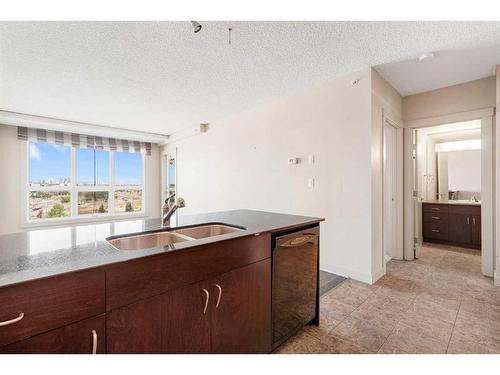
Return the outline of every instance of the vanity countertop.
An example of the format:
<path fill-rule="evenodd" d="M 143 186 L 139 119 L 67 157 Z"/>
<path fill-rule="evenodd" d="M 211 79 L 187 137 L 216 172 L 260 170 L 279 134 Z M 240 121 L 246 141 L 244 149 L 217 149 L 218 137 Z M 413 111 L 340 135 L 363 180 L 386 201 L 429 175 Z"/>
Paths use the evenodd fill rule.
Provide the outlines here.
<path fill-rule="evenodd" d="M 103 266 L 166 252 L 175 251 L 225 240 L 268 232 L 277 232 L 321 222 L 323 218 L 301 216 L 249 210 L 235 210 L 195 215 L 180 215 L 176 227 L 213 223 L 227 224 L 247 228 L 244 230 L 231 233 L 142 250 L 118 250 L 107 242 L 106 237 L 161 229 L 161 219 L 115 221 L 101 223 L 32 230 L 10 234 L 0 235 L 0 287 L 17 283 L 95 267 Z"/>
<path fill-rule="evenodd" d="M 423 203 L 434 204 L 455 205 L 460 205 L 477 206 L 481 206 L 481 201 L 477 202 L 468 200 L 425 200 L 421 202 Z"/>

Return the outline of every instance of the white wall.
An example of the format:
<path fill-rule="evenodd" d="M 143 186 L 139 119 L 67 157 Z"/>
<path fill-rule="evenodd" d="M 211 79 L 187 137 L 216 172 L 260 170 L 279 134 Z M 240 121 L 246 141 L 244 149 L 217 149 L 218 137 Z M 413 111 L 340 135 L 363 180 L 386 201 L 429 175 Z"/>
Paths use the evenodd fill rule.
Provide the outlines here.
<path fill-rule="evenodd" d="M 418 94 L 407 96 L 403 98 L 403 120 L 408 121 L 452 114 L 486 108 L 495 106 L 495 76 L 485 78 Z"/>
<path fill-rule="evenodd" d="M 417 163 L 419 183 L 419 193 L 424 200 L 433 200 L 437 199 L 437 156 L 435 150 L 435 141 L 432 137 L 428 135 L 426 129 L 419 129 L 417 132 L 417 155 L 418 153 Z"/>
<path fill-rule="evenodd" d="M 456 190 L 472 192 L 481 192 L 481 150 L 467 150 L 465 151 L 459 151 L 447 152 L 448 156 L 448 182 L 449 190 L 456 191 Z"/>
<path fill-rule="evenodd" d="M 495 172 L 493 180 L 494 186 L 494 191 L 493 208 L 500 202 L 500 185 L 496 181 L 496 176 L 500 176 L 500 117 L 497 112 L 494 117 L 493 128 L 494 144 L 493 149 L 494 160 L 493 167 Z M 494 210 L 494 220 L 493 224 L 494 228 L 494 242 L 495 250 L 497 250 L 496 246 L 500 243 L 500 210 Z M 500 285 L 500 251 L 495 251 L 493 260 L 494 264 L 494 277 L 495 285 Z M 500 108 L 500 65 L 496 67 L 495 99 L 496 109 Z"/>
<path fill-rule="evenodd" d="M 323 217 L 327 218 L 321 228 L 321 268 L 368 282 L 372 281 L 371 233 L 372 229 L 371 204 L 371 85 L 370 70 L 366 69 L 268 104 L 234 117 L 210 124 L 206 133 L 169 144 L 163 152 L 170 152 L 177 146 L 178 168 L 178 194 L 187 200 L 184 214 L 231 209 L 254 209 Z M 296 156 L 302 160 L 299 165 L 287 165 L 287 159 Z M 307 157 L 313 153 L 316 162 L 309 165 Z M 308 187 L 308 178 L 316 180 L 314 188 Z M 351 82 L 357 78 L 361 79 L 358 85 L 352 87 Z"/>
<path fill-rule="evenodd" d="M 21 187 L 20 185 L 21 177 L 20 173 L 21 167 L 20 162 L 21 150 L 20 143 L 17 139 L 17 127 L 0 125 L 0 178 L 2 186 L 0 196 L 0 234 L 19 231 L 20 229 L 21 214 L 20 191 Z"/>
<path fill-rule="evenodd" d="M 17 128 L 13 126 L 0 125 L 0 173 L 2 185 L 2 190 L 0 196 L 0 234 L 15 232 L 23 230 L 21 226 L 21 204 L 20 200 L 21 182 L 21 162 L 24 157 L 21 151 L 21 141 L 17 140 Z M 146 184 L 146 215 L 149 217 L 160 217 L 160 155 L 158 146 L 152 144 L 152 152 L 151 156 L 146 156 L 145 174 Z"/>

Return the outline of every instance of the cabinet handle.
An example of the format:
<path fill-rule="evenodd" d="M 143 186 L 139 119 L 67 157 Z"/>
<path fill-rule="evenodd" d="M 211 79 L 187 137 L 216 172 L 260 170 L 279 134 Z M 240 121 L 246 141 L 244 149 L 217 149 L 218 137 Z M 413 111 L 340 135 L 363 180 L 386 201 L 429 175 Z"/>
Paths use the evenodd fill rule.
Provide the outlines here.
<path fill-rule="evenodd" d="M 1 322 L 0 321 L 0 326 L 5 326 L 16 323 L 23 319 L 24 317 L 24 313 L 20 313 L 19 316 L 13 319 Z"/>
<path fill-rule="evenodd" d="M 440 232 L 440 230 L 436 230 L 434 229 L 430 231 L 438 233 Z"/>
<path fill-rule="evenodd" d="M 468 226 L 470 223 L 470 219 L 471 218 L 467 217 L 467 222 Z"/>
<path fill-rule="evenodd" d="M 218 290 L 218 295 L 216 303 L 216 308 L 218 307 L 221 300 L 222 293 L 222 289 L 220 285 L 219 284 L 215 284 L 215 286 Z"/>
<path fill-rule="evenodd" d="M 476 225 L 476 220 L 474 216 L 473 219 L 473 224 Z"/>
<path fill-rule="evenodd" d="M 440 208 L 431 208 L 431 210 L 438 211 L 440 211 Z"/>
<path fill-rule="evenodd" d="M 92 337 L 93 341 L 92 350 L 92 355 L 97 354 L 98 338 L 98 336 L 96 330 L 92 330 Z"/>
<path fill-rule="evenodd" d="M 205 297 L 206 295 L 205 302 L 203 312 L 203 314 L 205 314 L 207 310 L 209 301 L 209 294 L 208 290 L 207 290 L 203 288 L 202 289 L 203 293 L 204 291 Z"/>
<path fill-rule="evenodd" d="M 434 219 L 440 220 L 440 217 L 434 216 L 431 218 Z"/>

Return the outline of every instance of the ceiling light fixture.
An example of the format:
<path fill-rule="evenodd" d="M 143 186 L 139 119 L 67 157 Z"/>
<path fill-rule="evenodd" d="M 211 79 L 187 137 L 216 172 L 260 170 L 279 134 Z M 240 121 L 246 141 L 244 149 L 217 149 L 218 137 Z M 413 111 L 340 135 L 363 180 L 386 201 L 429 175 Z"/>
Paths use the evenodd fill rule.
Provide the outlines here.
<path fill-rule="evenodd" d="M 430 52 L 429 53 L 425 53 L 419 56 L 418 61 L 421 62 L 428 61 L 434 59 L 435 56 L 434 53 Z"/>
<path fill-rule="evenodd" d="M 195 21 L 191 21 L 192 26 L 194 31 L 194 33 L 198 33 L 202 28 L 202 26 L 199 22 Z"/>

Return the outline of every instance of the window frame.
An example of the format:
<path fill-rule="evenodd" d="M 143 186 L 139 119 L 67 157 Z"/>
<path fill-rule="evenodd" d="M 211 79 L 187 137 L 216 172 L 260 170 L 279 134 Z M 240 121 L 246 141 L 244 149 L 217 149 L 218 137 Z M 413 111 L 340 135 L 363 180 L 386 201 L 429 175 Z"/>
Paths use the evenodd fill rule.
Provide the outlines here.
<path fill-rule="evenodd" d="M 30 162 L 29 153 L 29 143 L 32 141 L 21 142 L 21 160 L 23 160 L 21 171 L 21 227 L 25 227 L 23 228 L 78 223 L 107 222 L 111 220 L 126 220 L 130 218 L 139 218 L 146 217 L 146 193 L 147 189 L 146 174 L 146 155 L 141 153 L 142 173 L 142 185 L 115 185 L 115 151 L 105 150 L 109 152 L 109 185 L 81 186 L 76 184 L 77 169 L 76 154 L 77 147 L 73 146 L 64 146 L 70 148 L 70 184 L 67 186 L 41 186 L 33 187 L 29 186 L 29 166 Z M 56 218 L 30 219 L 29 204 L 29 195 L 31 191 L 69 191 L 71 197 L 70 212 L 70 216 Z M 108 192 L 108 212 L 104 213 L 78 214 L 78 192 Z M 128 189 L 138 189 L 142 190 L 141 203 L 141 211 L 129 213 L 115 213 L 114 194 L 116 190 L 126 190 Z"/>

